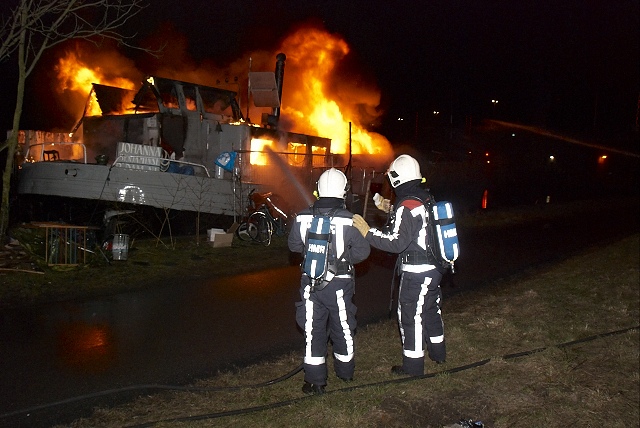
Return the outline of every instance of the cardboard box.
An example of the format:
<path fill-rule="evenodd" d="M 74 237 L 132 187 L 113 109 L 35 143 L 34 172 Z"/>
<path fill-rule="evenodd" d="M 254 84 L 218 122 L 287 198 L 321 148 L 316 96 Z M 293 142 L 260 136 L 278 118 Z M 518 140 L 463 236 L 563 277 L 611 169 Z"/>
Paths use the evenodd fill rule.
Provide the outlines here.
<path fill-rule="evenodd" d="M 238 227 L 238 223 L 234 223 L 226 232 L 222 229 L 207 229 L 207 236 L 209 244 L 215 248 L 224 247 L 231 247 L 232 243 L 235 232 Z"/>
<path fill-rule="evenodd" d="M 214 233 L 209 240 L 210 246 L 211 244 L 214 248 L 223 247 L 230 247 L 232 243 L 233 237 L 234 235 L 230 233 Z"/>

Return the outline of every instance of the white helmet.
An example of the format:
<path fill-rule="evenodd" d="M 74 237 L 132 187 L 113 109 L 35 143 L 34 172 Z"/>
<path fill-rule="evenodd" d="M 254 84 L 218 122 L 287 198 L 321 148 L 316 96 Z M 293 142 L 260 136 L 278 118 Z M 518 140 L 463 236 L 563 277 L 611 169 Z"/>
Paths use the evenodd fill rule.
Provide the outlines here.
<path fill-rule="evenodd" d="M 318 185 L 318 191 L 319 197 L 325 197 L 344 198 L 348 189 L 346 176 L 341 171 L 334 168 L 331 168 L 322 173 L 317 183 Z"/>
<path fill-rule="evenodd" d="M 387 173 L 388 177 L 393 188 L 410 181 L 423 178 L 420 171 L 420 167 L 417 161 L 409 155 L 404 154 L 397 157 L 391 164 Z"/>

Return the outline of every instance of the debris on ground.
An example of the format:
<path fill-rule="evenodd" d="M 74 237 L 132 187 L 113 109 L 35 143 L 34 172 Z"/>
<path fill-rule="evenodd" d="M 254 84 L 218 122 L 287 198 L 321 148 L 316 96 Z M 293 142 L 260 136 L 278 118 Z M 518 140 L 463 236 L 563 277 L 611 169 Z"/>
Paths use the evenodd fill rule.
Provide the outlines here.
<path fill-rule="evenodd" d="M 479 421 L 474 421 L 471 419 L 462 419 L 456 423 L 449 425 L 448 425 L 443 428 L 484 428 L 484 426 L 483 422 Z"/>
<path fill-rule="evenodd" d="M 0 247 L 0 275 L 12 272 L 22 272 L 42 274 L 44 273 L 38 266 L 31 256 L 20 243 L 17 239 L 9 238 L 7 243 Z"/>

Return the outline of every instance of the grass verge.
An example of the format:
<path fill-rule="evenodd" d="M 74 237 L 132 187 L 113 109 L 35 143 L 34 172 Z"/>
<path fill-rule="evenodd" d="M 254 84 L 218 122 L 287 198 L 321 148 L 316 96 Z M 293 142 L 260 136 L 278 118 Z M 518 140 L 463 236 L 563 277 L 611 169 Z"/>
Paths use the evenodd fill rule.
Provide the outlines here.
<path fill-rule="evenodd" d="M 45 253 L 44 234 L 42 229 L 23 227 L 14 229 L 11 233 L 31 255 L 32 264 L 39 267 L 38 274 L 5 269 L 0 271 L 0 308 L 35 305 L 55 301 L 105 296 L 143 288 L 160 287 L 169 282 L 237 274 L 292 263 L 299 263 L 299 260 L 291 260 L 285 237 L 276 237 L 268 247 L 234 238 L 232 247 L 214 248 L 201 240 L 199 244 L 193 235 L 174 239 L 165 238 L 161 241 L 151 238 L 131 239 L 127 260 L 108 263 L 102 253 L 89 254 L 88 263 L 77 266 L 47 266 L 44 257 Z M 456 221 L 459 228 L 498 228 L 510 224 L 519 224 L 575 214 L 599 216 L 598 208 L 603 204 L 592 201 L 577 201 L 563 204 L 545 204 L 485 211 L 460 217 Z M 637 210 L 638 198 L 627 198 L 611 202 L 620 210 Z"/>
<path fill-rule="evenodd" d="M 21 272 L 0 272 L 0 308 L 35 305 L 48 302 L 111 295 L 143 288 L 161 287 L 170 282 L 237 274 L 285 264 L 289 261 L 286 237 L 275 237 L 269 247 L 235 238 L 232 247 L 215 248 L 205 242 L 197 243 L 193 236 L 174 238 L 170 245 L 151 238 L 132 240 L 126 260 L 107 260 L 108 252 L 90 255 L 87 264 L 77 265 L 47 266 L 44 257 L 44 235 L 40 230 L 37 236 L 33 229 L 14 230 L 14 236 L 29 250 L 35 263 L 40 266 L 40 274 Z"/>
<path fill-rule="evenodd" d="M 356 336 L 356 379 L 350 383 L 340 382 L 331 372 L 326 395 L 305 397 L 300 390 L 302 379 L 301 372 L 268 386 L 242 388 L 276 379 L 300 365 L 300 355 L 293 354 L 201 381 L 193 386 L 201 390 L 164 392 L 140 397 L 133 402 L 112 408 L 97 408 L 91 417 L 74 421 L 71 427 L 176 426 L 196 427 L 213 426 L 314 427 L 320 425 L 339 427 L 447 427 L 463 418 L 483 421 L 486 427 L 625 427 L 638 425 L 640 392 L 639 366 L 639 272 L 640 236 L 634 235 L 605 248 L 595 248 L 516 281 L 504 281 L 474 292 L 459 295 L 445 303 L 443 309 L 448 349 L 448 362 L 443 365 L 427 364 L 428 374 L 420 378 L 395 377 L 388 370 L 400 361 L 400 344 L 395 322 L 390 320 L 362 328 Z"/>

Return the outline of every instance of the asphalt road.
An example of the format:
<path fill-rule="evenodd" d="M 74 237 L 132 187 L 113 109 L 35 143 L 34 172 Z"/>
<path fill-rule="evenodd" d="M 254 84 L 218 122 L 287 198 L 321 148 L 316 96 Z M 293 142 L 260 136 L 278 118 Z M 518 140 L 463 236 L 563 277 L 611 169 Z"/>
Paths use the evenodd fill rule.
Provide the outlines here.
<path fill-rule="evenodd" d="M 131 292 L 95 300 L 63 302 L 27 309 L 2 311 L 0 318 L 0 426 L 46 426 L 70 421 L 89 412 L 94 405 L 111 405 L 154 390 L 148 385 L 182 385 L 214 374 L 219 370 L 260 361 L 282 352 L 302 348 L 302 336 L 294 322 L 294 303 L 298 298 L 299 267 L 286 266 L 277 269 L 191 283 L 167 284 L 161 290 Z M 446 300 L 501 278 L 524 274 L 569 256 L 590 246 L 604 244 L 640 230 L 637 202 L 633 208 L 604 207 L 567 218 L 517 225 L 477 229 L 458 229 L 462 249 L 455 276 L 447 275 L 442 283 L 445 300 L 444 315 L 446 324 Z M 388 316 L 392 274 L 396 256 L 375 251 L 367 261 L 357 266 L 356 302 L 359 324 L 363 325 Z"/>

